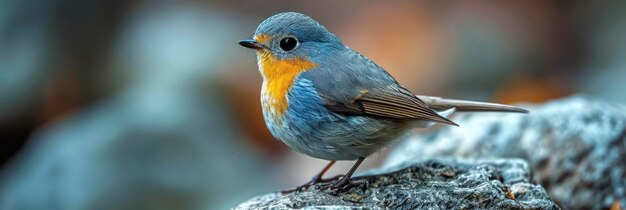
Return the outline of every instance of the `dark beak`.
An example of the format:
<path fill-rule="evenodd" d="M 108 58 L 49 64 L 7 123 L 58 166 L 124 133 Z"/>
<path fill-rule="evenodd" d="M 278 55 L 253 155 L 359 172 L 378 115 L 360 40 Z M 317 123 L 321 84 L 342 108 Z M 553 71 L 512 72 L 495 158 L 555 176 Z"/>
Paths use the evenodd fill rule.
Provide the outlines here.
<path fill-rule="evenodd" d="M 266 47 L 262 45 L 257 42 L 258 41 L 252 40 L 242 40 L 238 42 L 241 46 L 248 48 L 257 50 L 265 48 Z"/>

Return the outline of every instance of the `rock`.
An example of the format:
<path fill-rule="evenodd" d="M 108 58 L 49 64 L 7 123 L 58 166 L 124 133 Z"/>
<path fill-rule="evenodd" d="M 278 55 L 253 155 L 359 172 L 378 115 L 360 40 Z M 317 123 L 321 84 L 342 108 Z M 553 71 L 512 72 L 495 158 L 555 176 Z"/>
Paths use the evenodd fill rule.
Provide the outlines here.
<path fill-rule="evenodd" d="M 495 113 L 483 113 L 461 114 L 452 119 L 462 127 L 443 127 L 425 135 L 417 135 L 397 146 L 386 163 L 392 165 L 427 157 L 504 158 L 520 158 L 528 161 L 534 175 L 534 180 L 546 188 L 552 198 L 564 209 L 607 209 L 613 206 L 621 206 L 621 209 L 626 209 L 626 128 L 626 112 L 624 107 L 586 98 L 581 96 L 576 96 L 545 104 L 531 109 L 530 114 L 526 115 Z"/>
<path fill-rule="evenodd" d="M 251 199 L 239 205 L 234 209 L 279 209 L 302 208 L 308 207 L 330 209 L 422 209 L 427 208 L 450 209 L 559 209 L 546 192 L 543 187 L 529 183 L 531 177 L 528 165 L 524 160 L 515 159 L 468 160 L 435 159 L 424 161 L 408 161 L 364 174 L 357 176 L 354 180 L 368 180 L 369 187 L 354 187 L 334 195 L 329 190 L 319 190 L 317 185 L 304 191 L 285 195 L 276 193 L 259 196 Z"/>

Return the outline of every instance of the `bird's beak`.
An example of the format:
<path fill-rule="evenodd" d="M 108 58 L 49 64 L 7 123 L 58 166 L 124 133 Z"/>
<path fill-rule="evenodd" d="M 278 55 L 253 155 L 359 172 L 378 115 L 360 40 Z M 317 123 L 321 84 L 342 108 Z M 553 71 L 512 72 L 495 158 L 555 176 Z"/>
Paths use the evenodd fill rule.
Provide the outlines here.
<path fill-rule="evenodd" d="M 261 44 L 254 40 L 242 40 L 238 42 L 241 46 L 248 48 L 257 50 L 266 48 L 265 47 L 265 46 Z"/>

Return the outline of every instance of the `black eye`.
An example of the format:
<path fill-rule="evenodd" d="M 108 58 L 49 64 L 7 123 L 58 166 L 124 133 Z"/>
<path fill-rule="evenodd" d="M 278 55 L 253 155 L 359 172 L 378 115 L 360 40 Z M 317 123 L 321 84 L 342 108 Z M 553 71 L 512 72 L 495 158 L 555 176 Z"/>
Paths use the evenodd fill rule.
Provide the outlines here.
<path fill-rule="evenodd" d="M 287 52 L 293 50 L 296 46 L 297 45 L 297 41 L 295 38 L 289 37 L 285 37 L 287 38 L 283 38 L 280 42 L 280 48 L 285 51 Z"/>

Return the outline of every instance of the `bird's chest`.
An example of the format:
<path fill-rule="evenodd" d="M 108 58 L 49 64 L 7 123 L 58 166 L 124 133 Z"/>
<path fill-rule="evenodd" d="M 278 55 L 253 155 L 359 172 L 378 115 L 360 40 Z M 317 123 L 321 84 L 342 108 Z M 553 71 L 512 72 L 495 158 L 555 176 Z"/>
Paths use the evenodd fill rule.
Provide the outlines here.
<path fill-rule="evenodd" d="M 270 88 L 267 83 L 267 81 L 264 81 L 261 93 L 261 103 L 263 114 L 264 119 L 267 125 L 270 130 L 274 127 L 279 126 L 283 120 L 284 113 L 288 107 L 288 103 L 286 102 L 286 98 L 284 99 L 277 97 L 271 93 Z"/>
<path fill-rule="evenodd" d="M 320 102 L 320 98 L 310 81 L 302 78 L 296 77 L 291 83 L 290 87 L 286 88 L 283 94 L 279 95 L 275 93 L 276 89 L 274 81 L 264 81 L 261 93 L 261 103 L 265 122 L 268 128 L 274 136 L 282 140 L 286 140 L 297 136 L 302 135 L 312 129 L 323 120 L 323 117 L 329 114 Z"/>
<path fill-rule="evenodd" d="M 258 53 L 259 70 L 263 77 L 263 83 L 261 95 L 261 101 L 264 115 L 266 122 L 270 121 L 273 127 L 281 122 L 289 108 L 289 95 L 292 90 L 294 85 L 297 85 L 299 76 L 301 73 L 316 66 L 315 64 L 301 58 L 283 59 L 279 59 L 270 53 L 262 52 Z"/>
<path fill-rule="evenodd" d="M 289 138 L 293 132 L 291 128 L 291 118 L 286 114 L 289 110 L 289 101 L 288 97 L 289 87 L 284 87 L 284 84 L 279 84 L 283 81 L 269 80 L 264 80 L 261 95 L 261 102 L 264 120 L 269 131 L 277 138 L 281 140 Z"/>

